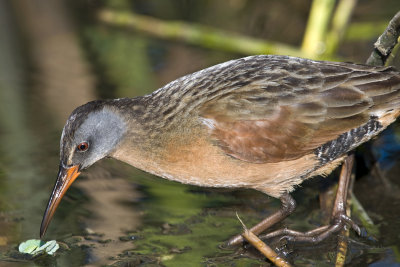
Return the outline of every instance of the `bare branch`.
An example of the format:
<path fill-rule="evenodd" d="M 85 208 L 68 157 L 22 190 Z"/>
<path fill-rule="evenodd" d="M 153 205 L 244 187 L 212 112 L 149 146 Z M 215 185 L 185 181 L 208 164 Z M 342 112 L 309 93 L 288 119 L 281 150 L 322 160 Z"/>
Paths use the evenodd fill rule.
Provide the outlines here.
<path fill-rule="evenodd" d="M 385 64 L 393 49 L 396 45 L 398 41 L 400 34 L 400 12 L 398 12 L 389 23 L 386 29 L 383 34 L 379 37 L 377 41 L 374 45 L 374 50 L 371 54 L 367 61 L 369 65 L 381 66 L 385 65 Z"/>

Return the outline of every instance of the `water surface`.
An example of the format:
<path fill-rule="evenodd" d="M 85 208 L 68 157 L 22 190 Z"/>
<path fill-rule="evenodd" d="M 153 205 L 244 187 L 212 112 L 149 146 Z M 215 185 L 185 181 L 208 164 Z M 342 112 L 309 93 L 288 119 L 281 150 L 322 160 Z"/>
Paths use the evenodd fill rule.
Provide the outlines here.
<path fill-rule="evenodd" d="M 137 170 L 123 163 L 108 159 L 101 161 L 82 174 L 67 193 L 58 209 L 45 237 L 46 240 L 56 239 L 62 246 L 56 257 L 44 257 L 34 260 L 25 259 L 17 253 L 17 244 L 28 239 L 39 238 L 39 225 L 58 171 L 59 138 L 64 121 L 73 108 L 92 99 L 108 97 L 134 96 L 150 92 L 165 83 L 186 73 L 239 56 L 187 46 L 181 43 L 172 43 L 108 28 L 69 14 L 59 0 L 52 2 L 43 9 L 36 6 L 33 13 L 30 4 L 11 6 L 3 0 L 0 4 L 0 133 L 0 266 L 71 266 L 113 264 L 117 266 L 149 266 L 253 266 L 268 265 L 264 258 L 250 247 L 227 249 L 220 247 L 231 236 L 243 229 L 236 217 L 236 211 L 247 226 L 253 225 L 279 208 L 279 201 L 252 190 L 230 190 L 199 188 L 166 181 Z M 350 234 L 347 261 L 349 266 L 400 266 L 400 219 L 399 169 L 395 150 L 385 162 L 390 162 L 384 173 L 388 180 L 384 182 L 370 172 L 369 165 L 360 157 L 354 191 L 360 202 L 379 230 L 375 241 Z M 300 230 L 307 230 L 319 226 L 324 220 L 324 213 L 320 211 L 318 193 L 326 182 L 335 180 L 333 176 L 325 179 L 317 178 L 302 185 L 293 195 L 299 204 L 297 211 L 278 227 L 288 227 Z M 317 246 L 302 246 L 275 242 L 271 244 L 298 266 L 331 266 L 335 259 L 335 248 L 337 243 L 334 239 Z M 191 14 L 195 20 L 200 15 L 192 9 L 192 13 L 181 11 L 186 7 L 180 7 L 180 14 Z M 46 26 L 36 23 L 38 15 Z M 152 7 L 141 3 L 139 10 Z M 397 136 L 395 127 L 391 134 Z M 80 25 L 78 30 L 72 25 Z M 83 12 L 79 8 L 73 11 Z"/>

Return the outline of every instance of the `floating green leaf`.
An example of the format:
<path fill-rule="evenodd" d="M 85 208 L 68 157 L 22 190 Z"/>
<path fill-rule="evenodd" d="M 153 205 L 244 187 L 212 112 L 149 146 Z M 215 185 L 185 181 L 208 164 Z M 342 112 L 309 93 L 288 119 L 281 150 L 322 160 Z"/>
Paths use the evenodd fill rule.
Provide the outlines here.
<path fill-rule="evenodd" d="M 21 243 L 19 246 L 19 252 L 32 255 L 33 256 L 37 256 L 46 253 L 50 255 L 53 255 L 59 248 L 59 246 L 55 240 L 53 240 L 46 242 L 39 240 L 35 239 L 31 239 Z"/>

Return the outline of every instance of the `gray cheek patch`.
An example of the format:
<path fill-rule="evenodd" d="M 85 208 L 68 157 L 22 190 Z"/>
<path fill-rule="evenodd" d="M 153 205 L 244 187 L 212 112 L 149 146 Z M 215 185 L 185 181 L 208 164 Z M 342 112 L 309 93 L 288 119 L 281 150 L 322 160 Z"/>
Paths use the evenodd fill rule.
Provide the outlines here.
<path fill-rule="evenodd" d="M 90 113 L 86 119 L 75 133 L 74 143 L 78 144 L 85 141 L 89 143 L 89 148 L 86 160 L 83 167 L 89 166 L 90 165 L 109 154 L 121 139 L 126 129 L 125 123 L 121 116 L 106 107 L 101 110 L 96 112 Z"/>

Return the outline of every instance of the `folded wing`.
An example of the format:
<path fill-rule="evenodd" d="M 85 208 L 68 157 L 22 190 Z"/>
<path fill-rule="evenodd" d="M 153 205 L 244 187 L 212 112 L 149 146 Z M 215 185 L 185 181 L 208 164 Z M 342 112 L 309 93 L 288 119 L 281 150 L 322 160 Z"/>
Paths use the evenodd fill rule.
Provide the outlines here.
<path fill-rule="evenodd" d="M 393 68 L 379 68 L 352 64 L 309 61 L 291 61 L 283 57 L 279 65 L 267 66 L 254 73 L 249 82 L 214 98 L 202 105 L 200 114 L 210 131 L 211 136 L 225 153 L 235 158 L 249 162 L 259 163 L 276 162 L 297 159 L 313 151 L 324 144 L 337 138 L 342 134 L 359 127 L 368 122 L 372 116 L 380 117 L 384 112 L 399 106 L 400 76 Z"/>

